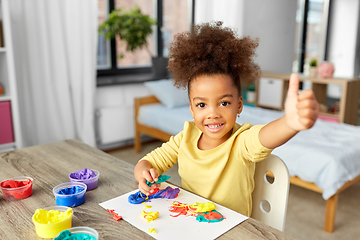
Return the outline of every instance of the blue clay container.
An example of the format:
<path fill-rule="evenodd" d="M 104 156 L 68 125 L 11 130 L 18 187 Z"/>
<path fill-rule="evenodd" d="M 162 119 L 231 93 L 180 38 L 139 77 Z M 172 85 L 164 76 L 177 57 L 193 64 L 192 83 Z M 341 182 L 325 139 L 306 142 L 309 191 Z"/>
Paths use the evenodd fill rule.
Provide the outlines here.
<path fill-rule="evenodd" d="M 53 193 L 55 197 L 56 203 L 59 206 L 75 207 L 85 202 L 85 194 L 87 189 L 87 185 L 83 183 L 79 182 L 66 182 L 68 183 L 63 183 L 53 188 Z M 64 194 L 59 194 L 59 191 L 65 189 L 74 187 L 75 186 L 83 188 L 83 190 L 79 192 L 77 192 L 73 194 L 68 194 L 62 195 Z"/>

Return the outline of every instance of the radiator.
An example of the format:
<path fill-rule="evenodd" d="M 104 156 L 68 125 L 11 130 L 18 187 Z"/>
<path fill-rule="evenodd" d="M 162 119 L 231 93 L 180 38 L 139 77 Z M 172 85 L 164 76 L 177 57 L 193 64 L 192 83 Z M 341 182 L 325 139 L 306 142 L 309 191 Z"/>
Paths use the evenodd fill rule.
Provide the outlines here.
<path fill-rule="evenodd" d="M 97 142 L 101 145 L 105 145 L 109 144 L 133 139 L 134 137 L 134 112 L 133 107 L 125 106 L 123 107 L 114 107 L 104 108 L 98 109 L 96 113 L 97 119 Z"/>
<path fill-rule="evenodd" d="M 129 84 L 127 85 L 123 85 L 103 87 L 97 89 L 96 98 L 95 126 L 97 143 L 97 147 L 101 149 L 109 149 L 121 146 L 133 144 L 135 128 L 134 119 L 134 99 L 138 97 L 142 97 L 151 95 L 149 91 L 145 88 L 143 84 Z"/>

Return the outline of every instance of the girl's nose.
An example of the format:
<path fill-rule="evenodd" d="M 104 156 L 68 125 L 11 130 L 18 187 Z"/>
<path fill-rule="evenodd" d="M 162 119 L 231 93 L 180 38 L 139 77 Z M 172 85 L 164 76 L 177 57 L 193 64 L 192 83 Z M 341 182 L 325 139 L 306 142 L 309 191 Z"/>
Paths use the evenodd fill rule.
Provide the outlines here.
<path fill-rule="evenodd" d="M 209 108 L 208 117 L 208 119 L 215 119 L 220 117 L 220 115 L 216 108 L 212 107 L 213 108 Z"/>

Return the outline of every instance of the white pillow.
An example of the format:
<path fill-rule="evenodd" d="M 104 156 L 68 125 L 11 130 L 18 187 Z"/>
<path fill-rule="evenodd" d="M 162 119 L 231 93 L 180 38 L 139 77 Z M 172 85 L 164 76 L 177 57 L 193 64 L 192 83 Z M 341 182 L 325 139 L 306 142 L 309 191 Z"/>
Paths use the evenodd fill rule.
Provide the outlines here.
<path fill-rule="evenodd" d="M 180 88 L 175 87 L 173 84 L 172 79 L 161 79 L 163 80 L 149 81 L 145 82 L 144 84 L 155 97 L 164 105 L 168 108 L 172 108 L 182 106 L 189 105 L 189 101 L 188 97 L 187 90 Z"/>

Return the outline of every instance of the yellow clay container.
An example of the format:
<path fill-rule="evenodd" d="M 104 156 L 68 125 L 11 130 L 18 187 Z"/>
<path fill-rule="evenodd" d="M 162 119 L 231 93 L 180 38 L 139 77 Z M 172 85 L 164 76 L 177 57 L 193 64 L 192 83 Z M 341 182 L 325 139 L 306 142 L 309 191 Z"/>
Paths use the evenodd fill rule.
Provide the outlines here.
<path fill-rule="evenodd" d="M 72 227 L 72 218 L 73 212 L 71 208 L 64 206 L 55 206 L 42 209 L 49 212 L 45 215 L 43 211 L 42 214 L 39 214 L 38 210 L 41 211 L 40 209 L 36 210 L 36 211 L 32 218 L 35 228 L 37 235 L 42 238 L 51 239 L 55 237 L 59 233 L 64 230 L 68 229 Z M 50 214 L 51 210 L 59 211 L 58 215 Z"/>

